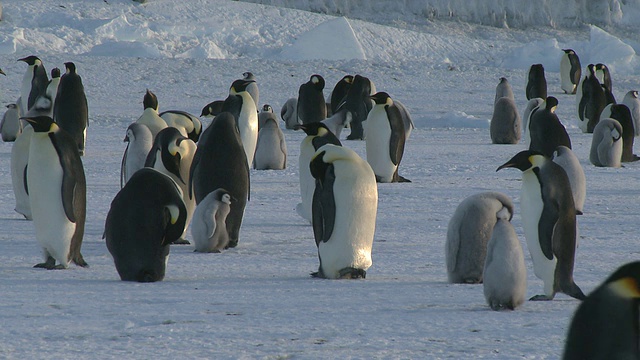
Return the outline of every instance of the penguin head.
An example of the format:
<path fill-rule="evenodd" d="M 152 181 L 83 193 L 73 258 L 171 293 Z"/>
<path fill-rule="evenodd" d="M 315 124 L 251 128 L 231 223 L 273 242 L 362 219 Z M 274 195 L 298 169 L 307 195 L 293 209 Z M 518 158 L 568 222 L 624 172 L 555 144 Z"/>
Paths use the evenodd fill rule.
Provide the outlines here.
<path fill-rule="evenodd" d="M 500 77 L 499 81 L 501 82 L 499 83 L 503 83 L 508 81 L 506 77 Z"/>
<path fill-rule="evenodd" d="M 611 109 L 611 113 L 610 117 L 619 121 L 626 120 L 630 122 L 630 119 L 632 119 L 632 117 L 631 113 L 629 109 L 626 105 L 622 104 L 612 104 Z"/>
<path fill-rule="evenodd" d="M 212 118 L 216 116 L 221 112 L 222 112 L 222 107 L 225 101 L 221 100 L 217 100 L 205 105 L 205 106 L 202 110 L 200 116 L 203 117 L 207 117 Z"/>
<path fill-rule="evenodd" d="M 567 54 L 567 55 L 574 54 L 575 54 L 574 50 L 572 49 L 563 49 L 561 50 Z"/>
<path fill-rule="evenodd" d="M 544 155 L 538 151 L 532 150 L 525 150 L 518 153 L 508 161 L 497 168 L 496 171 L 498 171 L 504 168 L 516 168 L 524 172 L 531 169 L 535 167 L 539 167 L 543 164 L 546 159 Z"/>
<path fill-rule="evenodd" d="M 595 66 L 594 64 L 590 64 L 587 66 L 588 74 L 587 76 L 594 76 L 595 74 Z"/>
<path fill-rule="evenodd" d="M 273 109 L 270 104 L 265 104 L 262 109 L 262 113 L 263 112 L 273 113 Z"/>
<path fill-rule="evenodd" d="M 51 77 L 52 79 L 56 78 L 60 78 L 61 72 L 59 68 L 56 67 L 51 70 Z"/>
<path fill-rule="evenodd" d="M 328 128 L 325 123 L 319 122 L 314 122 L 302 125 L 299 124 L 294 126 L 294 130 L 302 130 L 309 136 L 323 136 L 330 132 Z"/>
<path fill-rule="evenodd" d="M 220 188 L 215 190 L 215 194 L 214 196 L 216 200 L 226 204 L 230 205 L 232 201 L 232 197 L 228 191 L 222 188 Z"/>
<path fill-rule="evenodd" d="M 628 298 L 640 299 L 640 261 L 636 261 L 624 265 L 619 268 L 610 276 L 604 281 L 603 286 L 609 287 L 617 295 L 621 297 Z"/>
<path fill-rule="evenodd" d="M 555 113 L 556 107 L 557 109 L 558 102 L 557 98 L 553 97 L 554 96 L 550 96 L 546 98 L 545 105 L 545 109 L 552 113 Z"/>
<path fill-rule="evenodd" d="M 242 75 L 244 80 L 255 81 L 255 77 L 253 73 L 251 72 L 244 72 Z"/>
<path fill-rule="evenodd" d="M 34 117 L 24 117 L 20 119 L 27 121 L 30 125 L 31 124 L 35 132 L 49 132 L 55 124 L 52 118 L 48 116 L 36 116 Z"/>
<path fill-rule="evenodd" d="M 320 75 L 319 74 L 315 74 L 310 77 L 309 83 L 311 83 L 318 91 L 322 91 L 323 90 L 325 86 L 325 82 L 324 78 Z"/>
<path fill-rule="evenodd" d="M 639 95 L 639 94 L 637 90 L 633 90 L 628 93 L 632 94 L 630 96 L 637 99 Z"/>
<path fill-rule="evenodd" d="M 32 55 L 24 58 L 18 59 L 18 61 L 22 61 L 26 63 L 30 66 L 36 65 L 40 65 L 41 64 L 41 60 L 36 56 Z"/>
<path fill-rule="evenodd" d="M 389 106 L 393 105 L 393 101 L 389 95 L 385 92 L 379 92 L 369 97 L 375 102 L 376 105 L 380 105 Z"/>
<path fill-rule="evenodd" d="M 150 108 L 156 110 L 157 112 L 158 108 L 158 100 L 155 94 L 151 92 L 151 91 L 147 89 L 144 97 L 143 102 L 144 109 Z"/>
<path fill-rule="evenodd" d="M 67 74 L 72 73 L 76 73 L 76 67 L 74 63 L 72 62 L 66 62 L 64 63 L 66 70 L 66 72 Z"/>
<path fill-rule="evenodd" d="M 354 79 L 354 76 L 352 75 L 347 75 L 343 77 L 341 81 L 342 81 L 348 84 L 352 84 Z"/>
<path fill-rule="evenodd" d="M 235 95 L 244 91 L 246 91 L 247 86 L 250 84 L 256 82 L 252 80 L 238 79 L 233 82 L 230 88 L 229 93 L 231 95 Z"/>
<path fill-rule="evenodd" d="M 184 151 L 187 151 L 186 146 L 181 143 L 188 138 L 183 136 L 178 129 L 171 127 L 167 127 L 159 132 L 156 136 L 155 142 L 158 144 L 154 148 L 161 151 L 161 159 L 164 166 L 167 170 L 173 174 L 184 184 L 186 184 L 180 173 L 180 166 Z"/>

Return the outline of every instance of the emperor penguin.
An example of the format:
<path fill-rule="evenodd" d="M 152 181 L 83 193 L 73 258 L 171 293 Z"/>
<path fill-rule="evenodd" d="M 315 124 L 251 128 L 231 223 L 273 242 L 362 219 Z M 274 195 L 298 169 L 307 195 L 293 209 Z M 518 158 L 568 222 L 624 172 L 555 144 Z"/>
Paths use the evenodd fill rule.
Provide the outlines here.
<path fill-rule="evenodd" d="M 336 111 L 336 112 L 329 117 L 321 121 L 321 123 L 325 124 L 327 128 L 338 138 L 340 138 L 341 133 L 344 128 L 348 125 L 348 112 L 344 106 L 340 106 Z"/>
<path fill-rule="evenodd" d="M 285 103 L 281 109 L 280 115 L 282 120 L 285 122 L 285 129 L 293 129 L 300 124 L 298 119 L 297 110 L 297 98 L 289 98 Z"/>
<path fill-rule="evenodd" d="M 584 171 L 575 153 L 569 148 L 560 144 L 553 153 L 552 160 L 563 168 L 568 177 L 570 183 L 577 215 L 582 215 L 584 204 L 586 197 L 586 179 Z"/>
<path fill-rule="evenodd" d="M 546 156 L 551 157 L 556 148 L 561 144 L 571 149 L 571 140 L 564 126 L 559 119 L 555 112 L 558 102 L 555 97 L 549 96 L 546 100 L 544 104 L 536 111 L 531 116 L 529 127 L 531 140 L 528 149 L 540 152 Z"/>
<path fill-rule="evenodd" d="M 144 109 L 143 113 L 136 121 L 137 123 L 142 124 L 148 127 L 152 134 L 153 139 L 157 134 L 157 133 L 168 126 L 165 120 L 159 116 L 158 111 L 159 106 L 157 96 L 152 92 L 147 89 L 145 95 L 143 99 L 143 105 Z"/>
<path fill-rule="evenodd" d="M 580 61 L 578 56 L 573 49 L 563 49 L 563 54 L 561 58 L 560 67 L 561 89 L 567 94 L 576 94 L 577 87 L 580 81 L 582 69 Z"/>
<path fill-rule="evenodd" d="M 515 103 L 515 99 L 512 88 L 506 77 L 501 77 L 497 86 L 496 87 L 496 91 L 494 101 L 494 105 L 500 98 L 504 97 L 508 98 L 514 101 Z"/>
<path fill-rule="evenodd" d="M 60 79 L 55 100 L 53 120 L 63 129 L 73 136 L 78 146 L 80 155 L 84 155 L 85 150 L 86 136 L 88 125 L 88 105 L 81 77 L 77 74 L 74 62 L 65 62 L 66 72 Z"/>
<path fill-rule="evenodd" d="M 349 124 L 352 132 L 347 136 L 347 140 L 364 140 L 366 136 L 363 126 L 363 122 L 367 119 L 367 116 L 373 107 L 374 103 L 370 96 L 376 93 L 376 92 L 374 83 L 368 78 L 358 74 L 354 76 L 353 82 L 345 98 L 345 107 L 348 112 L 347 115 L 347 121 Z"/>
<path fill-rule="evenodd" d="M 578 106 L 579 126 L 583 133 L 593 133 L 595 127 L 600 119 L 601 112 L 607 104 L 605 93 L 595 74 L 595 68 L 593 64 L 591 64 L 587 67 L 588 73 L 581 83 L 581 96 L 576 99 Z"/>
<path fill-rule="evenodd" d="M 325 86 L 325 80 L 321 75 L 315 74 L 310 77 L 309 81 L 299 86 L 296 112 L 298 117 L 298 123 L 305 125 L 314 122 L 318 122 L 326 118 L 327 114 L 326 102 L 323 94 L 323 90 Z"/>
<path fill-rule="evenodd" d="M 16 204 L 14 210 L 25 217 L 28 220 L 32 220 L 32 215 L 27 182 L 27 170 L 29 158 L 30 144 L 33 133 L 33 127 L 27 122 L 23 128 L 21 135 L 17 138 L 12 147 L 11 156 L 11 170 L 12 186 Z"/>
<path fill-rule="evenodd" d="M 587 296 L 574 313 L 568 329 L 563 356 L 563 360 L 606 359 L 640 359 L 640 340 L 638 303 L 640 299 L 640 262 L 636 261 L 621 266 L 600 285 Z"/>
<path fill-rule="evenodd" d="M 126 184 L 116 195 L 112 201 L 106 218 L 104 236 L 107 248 L 113 258 L 116 269 L 122 281 L 152 282 L 159 281 L 164 279 L 171 243 L 180 237 L 184 230 L 186 219 L 186 210 L 177 184 L 168 176 L 152 168 L 143 168 L 134 174 Z"/>
<path fill-rule="evenodd" d="M 458 205 L 448 224 L 445 251 L 445 258 L 449 283 L 466 283 L 471 284 L 483 282 L 483 272 L 487 250 L 487 245 L 490 239 L 499 214 L 507 214 L 507 221 L 511 221 L 514 211 L 514 206 L 511 199 L 505 194 L 498 192 L 483 192 L 467 197 Z"/>
<path fill-rule="evenodd" d="M 371 252 L 375 230 L 378 200 L 377 186 L 374 173 L 369 164 L 348 147 L 326 144 L 319 148 L 313 156 L 310 165 L 311 172 L 317 183 L 313 196 L 313 208 L 312 212 L 314 237 L 317 245 L 320 264 L 318 270 L 313 276 L 332 279 L 344 279 L 365 278 L 367 269 L 372 265 Z"/>
<path fill-rule="evenodd" d="M 531 121 L 531 117 L 535 111 L 539 109 L 541 105 L 545 102 L 545 99 L 539 98 L 534 98 L 529 100 L 523 112 L 522 118 L 525 140 L 525 142 L 529 145 L 531 140 L 529 126 Z"/>
<path fill-rule="evenodd" d="M 31 209 L 36 232 L 36 238 L 43 250 L 45 262 L 34 267 L 50 269 L 63 269 L 68 267 L 70 261 L 81 267 L 88 267 L 80 251 L 84 233 L 86 213 L 86 180 L 83 166 L 75 139 L 55 123 L 52 118 L 45 116 L 26 118 L 34 130 L 31 138 L 27 171 L 27 182 Z"/>
<path fill-rule="evenodd" d="M 490 124 L 490 134 L 493 144 L 516 144 L 520 141 L 522 134 L 522 121 L 516 107 L 515 101 L 508 97 L 501 97 L 494 103 L 494 109 Z"/>
<path fill-rule="evenodd" d="M 594 128 L 590 152 L 589 159 L 592 164 L 599 167 L 621 167 L 621 162 L 623 150 L 622 135 L 622 127 L 618 121 L 610 118 L 601 120 Z"/>
<path fill-rule="evenodd" d="M 220 113 L 222 112 L 222 108 L 224 103 L 224 100 L 216 100 L 206 105 L 205 106 L 202 110 L 200 116 L 203 117 L 211 118 L 212 119 Z"/>
<path fill-rule="evenodd" d="M 510 222 L 512 214 L 504 207 L 497 214 L 497 220 L 493 228 L 490 239 L 487 245 L 486 256 L 483 272 L 483 288 L 485 299 L 492 310 L 513 310 L 518 307 L 524 302 L 526 294 L 526 267 L 522 248 L 513 226 Z"/>
<path fill-rule="evenodd" d="M 632 90 L 627 92 L 624 97 L 622 103 L 628 107 L 631 113 L 632 119 L 633 119 L 634 131 L 635 136 L 640 136 L 640 101 L 637 90 Z"/>
<path fill-rule="evenodd" d="M 397 182 L 411 182 L 398 174 L 398 169 L 403 156 L 405 145 L 405 134 L 404 123 L 401 114 L 388 93 L 384 92 L 379 92 L 371 96 L 375 104 L 368 115 L 366 125 L 366 153 L 367 161 L 374 171 L 377 181 L 382 183 Z"/>
<path fill-rule="evenodd" d="M 192 237 L 195 247 L 195 252 L 218 253 L 225 249 L 229 242 L 229 236 L 226 225 L 226 219 L 230 212 L 231 196 L 225 189 L 217 189 L 206 195 L 196 208 L 191 226 L 191 231 Z"/>
<path fill-rule="evenodd" d="M 173 127 L 179 130 L 183 136 L 187 137 L 194 142 L 198 141 L 202 131 L 202 123 L 196 116 L 185 111 L 177 110 L 167 110 L 158 114 L 166 122 L 169 127 Z"/>
<path fill-rule="evenodd" d="M 211 192 L 219 188 L 225 188 L 234 200 L 231 205 L 231 209 L 226 221 L 227 229 L 229 233 L 229 243 L 227 247 L 236 247 L 239 240 L 239 234 L 246 204 L 249 199 L 250 188 L 249 167 L 234 116 L 228 112 L 222 112 L 216 117 L 203 133 L 190 169 L 190 180 L 189 195 L 194 194 L 197 205 Z"/>
<path fill-rule="evenodd" d="M 299 164 L 299 179 L 301 199 L 301 203 L 297 204 L 296 209 L 297 214 L 311 223 L 312 221 L 312 200 L 315 187 L 315 181 L 310 172 L 309 165 L 316 151 L 322 146 L 328 143 L 341 146 L 341 142 L 329 129 L 323 122 L 318 122 L 305 125 L 300 125 L 296 128 L 304 131 L 307 135 L 302 141 L 300 145 Z"/>
<path fill-rule="evenodd" d="M 260 131 L 267 119 L 272 119 L 276 121 L 277 124 L 277 118 L 270 104 L 265 104 L 261 109 L 258 116 L 258 132 Z"/>
<path fill-rule="evenodd" d="M 583 300 L 585 296 L 573 279 L 573 272 L 575 257 L 577 228 L 576 223 L 576 210 L 570 183 L 566 173 L 561 166 L 555 163 L 541 153 L 530 150 L 525 150 L 520 152 L 504 164 L 498 167 L 497 171 L 506 168 L 516 168 L 523 171 L 521 195 L 520 199 L 522 224 L 529 251 L 533 262 L 535 275 L 544 282 L 544 294 L 534 296 L 529 300 L 552 300 L 557 292 L 562 292 L 577 299 Z"/>
<path fill-rule="evenodd" d="M 249 94 L 253 100 L 255 105 L 255 109 L 259 109 L 259 90 L 256 79 L 255 75 L 251 72 L 245 72 L 241 75 L 243 75 L 242 79 L 246 81 L 251 82 L 247 85 L 246 89 Z"/>
<path fill-rule="evenodd" d="M 603 87 L 605 89 L 609 91 L 610 92 L 612 92 L 612 81 L 610 71 L 608 67 L 605 64 L 599 63 L 595 65 L 595 76 Z"/>
<path fill-rule="evenodd" d="M 329 98 L 330 108 L 330 113 L 335 114 L 341 105 L 344 101 L 349 90 L 353 82 L 354 76 L 352 75 L 345 75 L 342 79 L 337 82 L 332 91 Z"/>
<path fill-rule="evenodd" d="M 0 132 L 3 142 L 14 142 L 22 132 L 22 123 L 20 120 L 20 115 L 18 107 L 16 104 L 9 104 L 5 107 L 7 108 L 0 123 Z"/>
<path fill-rule="evenodd" d="M 21 114 L 26 115 L 28 111 L 34 104 L 37 97 L 46 92 L 46 88 L 49 81 L 46 71 L 41 60 L 36 56 L 32 55 L 18 60 L 26 63 L 28 67 L 23 76 L 20 92 L 20 96 L 22 99 L 22 107 L 20 110 Z"/>
<path fill-rule="evenodd" d="M 528 74 L 528 79 L 526 87 L 526 96 L 527 100 L 531 100 L 533 98 L 540 98 L 547 99 L 547 84 L 545 76 L 545 72 L 544 68 L 542 64 L 533 64 L 530 68 Z"/>
<path fill-rule="evenodd" d="M 196 204 L 195 198 L 189 194 L 188 187 L 190 170 L 197 147 L 194 141 L 184 136 L 177 128 L 171 127 L 167 127 L 159 132 L 155 138 L 151 149 L 145 161 L 145 167 L 149 167 L 154 168 L 173 179 L 180 188 L 187 215 L 182 236 L 172 243 L 176 244 L 190 244 L 186 239 L 187 230 L 195 210 Z"/>
<path fill-rule="evenodd" d="M 607 105 L 603 110 L 600 118 L 610 118 L 618 121 L 622 128 L 622 147 L 623 147 L 621 159 L 622 162 L 632 162 L 640 160 L 640 159 L 637 155 L 633 154 L 634 140 L 635 137 L 633 121 L 631 113 L 628 107 L 623 104 L 616 104 L 612 103 Z"/>
<path fill-rule="evenodd" d="M 398 99 L 394 100 L 394 105 L 397 107 L 401 114 L 403 120 L 405 131 L 405 143 L 407 142 L 413 129 L 415 129 L 415 126 L 412 120 L 411 114 L 410 113 L 403 103 L 401 103 Z"/>
<path fill-rule="evenodd" d="M 254 168 L 257 170 L 282 170 L 286 169 L 287 151 L 286 143 L 284 135 L 275 118 L 267 118 L 265 123 L 259 131 L 256 149 L 256 154 L 254 160 Z"/>
<path fill-rule="evenodd" d="M 229 94 L 231 96 L 236 96 L 236 100 L 240 100 L 240 109 L 239 114 L 235 114 L 237 125 L 245 152 L 247 158 L 247 162 L 249 165 L 253 164 L 253 159 L 255 155 L 258 133 L 258 115 L 256 106 L 247 89 L 247 87 L 254 82 L 242 79 L 234 81 L 230 89 Z"/>
<path fill-rule="evenodd" d="M 27 115 L 28 116 L 45 116 L 54 117 L 54 110 L 55 100 L 57 95 L 57 91 L 60 81 L 60 77 L 61 73 L 59 68 L 56 67 L 51 70 L 51 78 L 48 83 L 45 93 L 39 95 L 31 109 Z"/>
<path fill-rule="evenodd" d="M 137 171 L 143 168 L 154 141 L 151 131 L 148 127 L 140 123 L 134 122 L 127 129 L 124 140 L 127 144 L 123 156 L 121 164 L 121 188 L 133 175 Z"/>

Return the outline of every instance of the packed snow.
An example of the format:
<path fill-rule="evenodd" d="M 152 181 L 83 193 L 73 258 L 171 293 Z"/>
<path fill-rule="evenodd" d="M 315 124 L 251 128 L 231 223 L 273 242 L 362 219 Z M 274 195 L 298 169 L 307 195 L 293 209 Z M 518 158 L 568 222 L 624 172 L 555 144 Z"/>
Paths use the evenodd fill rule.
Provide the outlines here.
<path fill-rule="evenodd" d="M 514 311 L 493 312 L 485 302 L 482 285 L 448 284 L 444 250 L 448 222 L 461 200 L 483 191 L 501 191 L 513 199 L 516 211 L 512 221 L 523 247 L 527 269 L 527 298 L 542 292 L 543 283 L 534 276 L 520 218 L 521 171 L 509 168 L 496 173 L 496 168 L 529 144 L 493 145 L 488 134 L 496 87 L 502 75 L 510 81 L 519 111 L 524 111 L 527 70 L 532 63 L 544 64 L 549 93 L 559 99 L 557 114 L 567 129 L 588 181 L 584 214 L 578 217 L 579 236 L 574 275 L 577 283 L 587 295 L 620 265 L 640 258 L 637 230 L 640 163 L 625 163 L 623 168 L 597 168 L 588 161 L 592 135 L 579 131 L 574 96 L 561 93 L 559 72 L 561 49 L 574 48 L 584 65 L 604 61 L 612 71 L 614 93 L 619 102 L 629 90 L 640 88 L 639 43 L 623 35 L 622 27 L 637 26 L 638 1 L 616 2 L 615 21 L 552 27 L 536 22 L 528 27 L 490 27 L 459 17 L 453 21 L 408 14 L 405 22 L 399 13 L 366 12 L 366 17 L 344 12 L 345 17 L 304 11 L 317 9 L 318 0 L 296 1 L 298 9 L 222 0 L 148 0 L 144 5 L 128 0 L 83 1 L 79 0 L 4 0 L 0 30 L 0 66 L 8 76 L 0 78 L 2 106 L 16 102 L 26 65 L 15 60 L 33 54 L 41 58 L 47 71 L 73 60 L 87 92 L 90 121 L 84 164 L 87 181 L 87 220 L 82 252 L 90 267 L 51 271 L 31 268 L 42 260 L 33 225 L 16 212 L 9 168 L 12 143 L 0 143 L 0 201 L 0 358 L 64 358 L 370 358 L 559 358 L 570 320 L 580 302 L 561 293 L 550 302 L 526 302 Z M 409 109 L 416 127 L 406 145 L 399 173 L 413 183 L 378 184 L 379 200 L 371 267 L 365 280 L 318 280 L 308 276 L 319 267 L 312 227 L 294 211 L 299 200 L 298 155 L 303 133 L 284 129 L 288 149 L 287 170 L 251 171 L 251 199 L 247 204 L 238 247 L 219 254 L 193 253 L 193 245 L 172 245 L 164 282 L 141 284 L 120 281 L 102 236 L 111 200 L 120 189 L 120 168 L 127 126 L 142 114 L 142 101 L 146 88 L 157 94 L 161 110 L 178 109 L 197 115 L 206 103 L 226 98 L 230 84 L 247 70 L 256 74 L 262 104 L 270 104 L 276 113 L 313 73 L 326 78 L 325 96 L 345 74 L 363 74 Z M 342 141 L 365 158 L 364 141 Z M 516 1 L 525 10 L 515 17 L 523 19 L 535 14 L 526 1 Z M 593 12 L 572 14 L 587 19 Z M 460 1 L 439 1 L 457 7 Z"/>

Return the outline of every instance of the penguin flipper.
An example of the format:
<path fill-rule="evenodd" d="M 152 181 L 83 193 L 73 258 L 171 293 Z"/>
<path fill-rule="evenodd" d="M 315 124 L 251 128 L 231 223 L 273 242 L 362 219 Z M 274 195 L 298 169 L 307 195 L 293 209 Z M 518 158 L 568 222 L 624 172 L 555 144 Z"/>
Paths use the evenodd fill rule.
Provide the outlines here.
<path fill-rule="evenodd" d="M 27 171 L 28 165 L 29 164 L 25 165 L 23 173 L 23 183 L 24 189 L 27 195 L 29 195 L 29 192 L 27 180 Z"/>
<path fill-rule="evenodd" d="M 546 200 L 538 225 L 538 240 L 543 253 L 547 259 L 552 260 L 554 256 L 553 253 L 553 235 L 559 216 L 557 209 L 549 204 L 548 205 Z"/>
<path fill-rule="evenodd" d="M 127 154 L 130 143 L 127 143 L 127 145 L 125 149 L 121 163 L 121 169 L 120 184 L 121 188 L 123 188 L 125 183 L 126 177 L 125 171 L 126 168 Z"/>
<path fill-rule="evenodd" d="M 399 165 L 403 155 L 405 143 L 405 134 L 404 123 L 400 112 L 396 106 L 386 106 L 386 112 L 390 123 L 391 131 L 389 152 L 390 150 L 390 159 L 395 166 Z"/>
<path fill-rule="evenodd" d="M 74 211 L 74 205 L 76 205 L 77 191 L 85 190 L 78 186 L 80 181 L 84 182 L 84 173 L 82 168 L 81 171 L 82 173 L 74 171 L 74 162 L 78 162 L 81 164 L 80 156 L 75 141 L 70 137 L 65 141 L 59 141 L 58 136 L 64 136 L 62 132 L 57 132 L 48 134 L 58 154 L 63 171 L 62 186 L 62 201 L 65 214 L 71 223 L 77 223 L 76 215 Z"/>
<path fill-rule="evenodd" d="M 336 211 L 335 206 L 335 200 L 333 190 L 335 179 L 335 175 L 333 171 L 333 166 L 329 166 L 326 172 L 324 181 L 316 180 L 316 188 L 313 195 L 312 206 L 312 222 L 314 233 L 314 237 L 316 241 L 316 245 L 319 246 L 320 242 L 327 242 L 331 237 L 334 228 Z"/>

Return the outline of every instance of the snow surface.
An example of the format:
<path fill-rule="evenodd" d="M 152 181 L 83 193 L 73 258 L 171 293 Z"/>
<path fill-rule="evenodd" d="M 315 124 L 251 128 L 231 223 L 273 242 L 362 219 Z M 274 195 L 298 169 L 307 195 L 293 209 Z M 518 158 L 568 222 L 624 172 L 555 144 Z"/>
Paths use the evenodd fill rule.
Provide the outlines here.
<path fill-rule="evenodd" d="M 524 110 L 526 71 L 533 62 L 545 65 L 550 94 L 559 97 L 558 115 L 567 127 L 587 178 L 587 200 L 579 224 L 580 236 L 575 268 L 575 280 L 587 294 L 621 264 L 640 258 L 638 231 L 640 164 L 634 162 L 618 169 L 592 167 L 588 160 L 591 137 L 577 129 L 574 96 L 561 94 L 559 73 L 560 49 L 573 47 L 584 64 L 602 61 L 610 64 L 616 98 L 640 86 L 637 39 L 621 37 L 619 28 L 594 27 L 505 29 L 458 22 L 430 20 L 422 26 L 383 25 L 386 14 L 370 13 L 371 21 L 347 19 L 353 33 L 365 56 L 338 51 L 342 36 L 333 35 L 336 43 L 321 45 L 323 52 L 347 57 L 343 60 L 306 59 L 283 56 L 293 46 L 311 54 L 319 45 L 301 43 L 302 37 L 326 38 L 322 25 L 337 20 L 332 16 L 285 8 L 230 1 L 198 0 L 151 0 L 143 5 L 127 0 L 88 1 L 76 0 L 4 0 L 0 36 L 0 66 L 8 75 L 0 80 L 2 105 L 16 101 L 26 65 L 16 59 L 32 54 L 40 56 L 48 70 L 67 61 L 75 61 L 89 100 L 90 122 L 84 162 L 87 177 L 88 215 L 82 252 L 90 267 L 55 271 L 32 269 L 41 259 L 32 224 L 15 213 L 9 170 L 11 143 L 0 144 L 0 204 L 0 358 L 301 358 L 497 358 L 559 358 L 569 322 L 579 302 L 560 293 L 552 302 L 527 302 L 514 312 L 493 312 L 486 306 L 481 285 L 448 285 L 443 251 L 448 221 L 458 204 L 467 196 L 483 191 L 502 191 L 513 198 L 517 209 L 513 222 L 525 252 L 529 297 L 542 292 L 542 282 L 535 277 L 522 232 L 519 202 L 521 172 L 510 168 L 496 173 L 495 169 L 527 145 L 491 145 L 488 128 L 497 83 L 502 75 L 510 79 L 520 111 Z M 251 171 L 251 200 L 247 205 L 238 247 L 220 254 L 197 254 L 191 246 L 172 246 L 165 281 L 151 284 L 121 283 L 102 237 L 106 214 L 119 186 L 119 171 L 126 127 L 141 115 L 144 89 L 153 90 L 160 100 L 160 110 L 177 109 L 197 114 L 206 103 L 226 97 L 230 83 L 248 70 L 257 76 L 262 102 L 271 104 L 276 112 L 314 72 L 326 77 L 326 94 L 346 74 L 364 74 L 408 108 L 415 123 L 399 172 L 413 183 L 379 184 L 379 204 L 373 258 L 366 280 L 338 281 L 310 279 L 319 264 L 311 227 L 294 210 L 299 198 L 297 158 L 303 134 L 285 129 L 289 157 L 286 171 Z M 363 141 L 344 141 L 364 158 Z M 311 9 L 317 1 L 299 2 Z"/>

